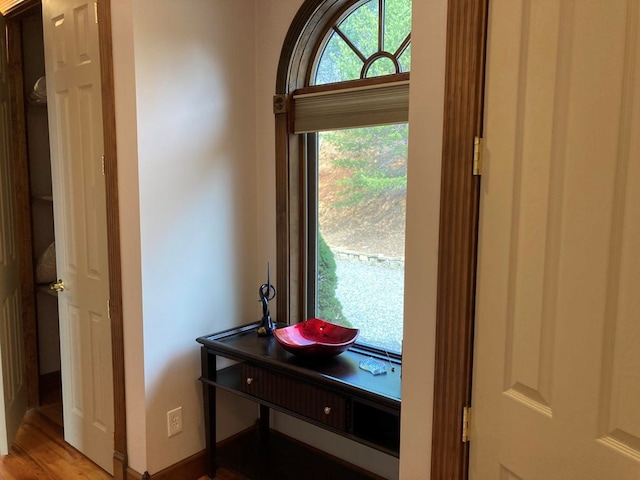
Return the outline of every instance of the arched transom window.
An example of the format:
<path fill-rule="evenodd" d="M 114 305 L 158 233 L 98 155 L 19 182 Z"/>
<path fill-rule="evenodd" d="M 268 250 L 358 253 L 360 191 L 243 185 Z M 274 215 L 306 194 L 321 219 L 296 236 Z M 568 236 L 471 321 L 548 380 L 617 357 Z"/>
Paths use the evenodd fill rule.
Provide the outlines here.
<path fill-rule="evenodd" d="M 408 72 L 410 68 L 411 47 L 410 42 L 411 18 L 411 2 L 407 0 L 370 0 L 356 5 L 354 9 L 346 11 L 344 17 L 331 27 L 330 33 L 324 37 L 318 58 L 314 66 L 311 84 L 315 85 L 340 82 Z"/>

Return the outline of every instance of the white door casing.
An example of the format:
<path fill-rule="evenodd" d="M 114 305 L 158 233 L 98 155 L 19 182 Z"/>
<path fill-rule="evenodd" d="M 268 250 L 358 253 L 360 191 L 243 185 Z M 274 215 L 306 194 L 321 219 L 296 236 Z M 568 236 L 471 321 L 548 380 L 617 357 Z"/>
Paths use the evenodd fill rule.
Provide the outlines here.
<path fill-rule="evenodd" d="M 485 107 L 485 169 L 482 176 L 470 455 L 470 480 L 637 480 L 640 476 L 640 200 L 640 4 L 639 0 L 492 0 L 490 6 Z"/>
<path fill-rule="evenodd" d="M 106 229 L 106 199 L 104 177 L 102 168 L 103 138 L 98 32 L 94 2 L 85 0 L 43 0 L 43 16 L 54 208 L 58 276 L 66 287 L 59 295 L 60 332 L 63 394 L 63 413 L 65 440 L 107 471 L 113 472 L 113 387 L 110 321 L 108 317 L 108 259 Z"/>
<path fill-rule="evenodd" d="M 6 455 L 15 437 L 27 408 L 27 395 L 25 369 L 22 314 L 20 300 L 19 275 L 19 261 L 17 253 L 16 236 L 15 194 L 12 173 L 10 101 L 7 62 L 7 50 L 4 18 L 0 16 L 0 108 L 0 267 L 0 369 L 2 392 L 0 396 L 0 455 Z"/>

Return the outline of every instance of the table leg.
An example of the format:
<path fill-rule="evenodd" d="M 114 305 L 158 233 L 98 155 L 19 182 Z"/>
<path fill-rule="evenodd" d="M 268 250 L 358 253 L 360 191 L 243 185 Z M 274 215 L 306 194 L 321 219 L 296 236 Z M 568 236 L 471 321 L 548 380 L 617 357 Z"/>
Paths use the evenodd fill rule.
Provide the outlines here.
<path fill-rule="evenodd" d="M 207 473 L 209 478 L 215 478 L 217 466 L 216 457 L 216 388 L 203 382 L 203 396 L 205 435 L 207 455 Z M 202 373 L 204 379 L 216 378 L 216 359 L 215 355 L 209 355 L 204 347 L 201 348 L 201 355 Z"/>
<path fill-rule="evenodd" d="M 260 436 L 262 441 L 268 441 L 269 437 L 270 422 L 269 421 L 270 414 L 269 409 L 267 406 L 260 404 L 260 419 L 259 426 Z"/>

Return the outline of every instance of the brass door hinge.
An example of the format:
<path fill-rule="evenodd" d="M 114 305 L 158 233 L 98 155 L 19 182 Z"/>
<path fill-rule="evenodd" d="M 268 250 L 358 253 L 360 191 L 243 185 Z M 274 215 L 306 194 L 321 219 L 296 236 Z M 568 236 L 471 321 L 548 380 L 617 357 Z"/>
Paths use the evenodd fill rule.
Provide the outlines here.
<path fill-rule="evenodd" d="M 471 411 L 471 407 L 464 407 L 462 413 L 462 443 L 466 443 L 470 441 L 469 437 L 470 419 Z"/>
<path fill-rule="evenodd" d="M 474 138 L 473 161 L 473 175 L 481 175 L 482 173 L 483 160 L 484 148 L 484 138 L 476 136 Z"/>

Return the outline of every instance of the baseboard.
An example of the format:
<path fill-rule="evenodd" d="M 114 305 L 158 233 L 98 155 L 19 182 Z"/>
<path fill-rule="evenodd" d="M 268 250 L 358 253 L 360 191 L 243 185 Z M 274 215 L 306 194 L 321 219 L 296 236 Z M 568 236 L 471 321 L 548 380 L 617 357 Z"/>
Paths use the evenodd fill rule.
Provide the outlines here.
<path fill-rule="evenodd" d="M 155 474 L 151 475 L 147 472 L 141 474 L 127 466 L 127 471 L 126 480 L 196 480 L 207 474 L 207 450 L 203 450 Z M 233 441 L 257 427 L 253 426 L 217 443 L 218 447 L 223 446 Z"/>
<path fill-rule="evenodd" d="M 151 475 L 147 472 L 141 474 L 128 467 L 126 480 L 196 480 L 207 475 L 207 450 L 203 450 L 161 471 Z M 384 480 L 383 477 L 376 475 L 371 472 L 351 464 L 341 459 L 279 432 L 271 429 L 271 435 L 282 438 L 291 444 L 295 444 L 309 452 L 324 458 L 328 464 L 330 462 L 347 467 L 354 473 L 372 480 Z M 232 445 L 245 436 L 258 431 L 258 426 L 253 426 L 222 441 L 217 444 L 217 449 L 223 449 L 228 445 Z"/>
<path fill-rule="evenodd" d="M 205 449 L 187 458 L 152 475 L 146 472 L 142 475 L 129 468 L 127 474 L 127 480 L 196 480 L 207 474 L 207 453 Z M 218 448 L 232 442 L 237 438 L 256 428 L 252 426 L 217 443 Z"/>
<path fill-rule="evenodd" d="M 126 473 L 126 480 L 142 480 L 143 476 L 143 475 L 137 472 L 131 468 L 127 466 Z"/>
<path fill-rule="evenodd" d="M 121 452 L 115 451 L 113 457 L 114 474 L 113 475 L 114 480 L 127 480 L 127 467 L 126 469 L 127 460 L 126 455 L 122 454 Z"/>
<path fill-rule="evenodd" d="M 206 450 L 203 450 L 183 460 L 152 475 L 147 473 L 141 474 L 130 468 L 127 468 L 127 480 L 195 480 L 207 474 L 207 459 Z"/>

